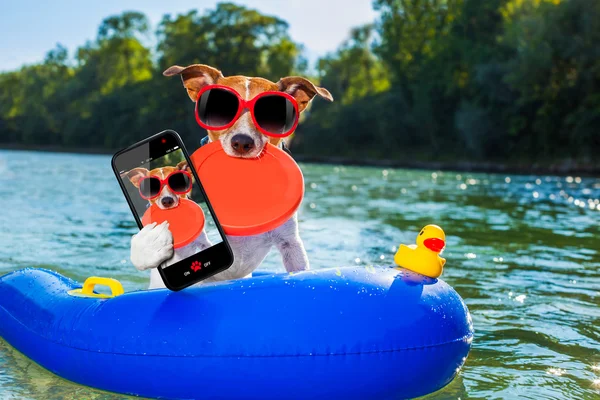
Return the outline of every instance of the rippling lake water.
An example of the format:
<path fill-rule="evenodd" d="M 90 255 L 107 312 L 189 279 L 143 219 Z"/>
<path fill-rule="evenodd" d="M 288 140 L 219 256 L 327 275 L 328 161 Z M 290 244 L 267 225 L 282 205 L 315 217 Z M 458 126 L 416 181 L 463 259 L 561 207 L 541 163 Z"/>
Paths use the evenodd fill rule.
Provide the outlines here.
<path fill-rule="evenodd" d="M 399 243 L 413 243 L 419 228 L 432 222 L 441 225 L 447 233 L 446 265 L 443 277 L 464 298 L 473 316 L 475 339 L 467 363 L 453 383 L 426 399 L 462 398 L 599 399 L 600 387 L 600 178 L 541 176 L 514 176 L 303 164 L 307 192 L 300 211 L 300 228 L 313 268 L 353 265 L 389 264 Z M 147 288 L 148 275 L 136 271 L 129 261 L 129 237 L 138 230 L 110 168 L 110 156 L 0 151 L 0 245 L 0 274 L 30 266 L 50 268 L 80 281 L 93 274 L 118 278 L 127 291 Z M 53 375 L 25 358 L 0 339 L 0 399 L 124 399 L 119 396 L 76 385 Z M 262 269 L 283 271 L 276 252 L 271 252 Z"/>

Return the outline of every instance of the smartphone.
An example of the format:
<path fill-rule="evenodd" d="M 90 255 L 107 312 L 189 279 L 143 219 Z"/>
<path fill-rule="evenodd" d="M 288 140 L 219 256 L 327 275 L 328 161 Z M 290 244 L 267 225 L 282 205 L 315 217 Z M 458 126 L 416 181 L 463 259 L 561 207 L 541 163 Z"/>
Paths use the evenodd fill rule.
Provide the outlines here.
<path fill-rule="evenodd" d="M 161 223 L 167 220 L 174 240 L 174 256 L 157 268 L 166 287 L 171 290 L 177 291 L 225 270 L 233 263 L 233 254 L 181 139 L 175 131 L 165 130 L 118 152 L 112 157 L 112 168 L 140 229 L 150 223 Z"/>

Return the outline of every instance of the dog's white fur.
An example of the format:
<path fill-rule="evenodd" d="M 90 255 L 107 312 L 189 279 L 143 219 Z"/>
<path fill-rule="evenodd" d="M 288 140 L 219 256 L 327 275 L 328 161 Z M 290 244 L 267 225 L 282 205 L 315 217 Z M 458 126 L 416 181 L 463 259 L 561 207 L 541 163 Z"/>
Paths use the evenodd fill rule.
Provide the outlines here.
<path fill-rule="evenodd" d="M 309 270 L 309 261 L 298 231 L 297 216 L 295 215 L 281 226 L 273 230 L 262 234 L 250 236 L 226 236 L 233 252 L 234 262 L 230 268 L 203 281 L 209 282 L 247 277 L 259 266 L 274 245 L 281 253 L 285 269 L 289 272 Z M 161 288 L 165 287 L 157 267 L 164 263 L 172 264 L 174 256 L 171 233 L 168 229 L 168 224 L 164 223 L 157 226 L 155 224 L 146 226 L 137 234 L 132 237 L 131 246 L 131 260 L 135 267 L 140 270 L 151 269 L 150 289 Z"/>
<path fill-rule="evenodd" d="M 176 249 L 169 245 L 169 242 L 164 242 L 165 238 L 159 236 L 158 239 L 163 241 L 155 243 L 153 248 L 158 251 L 157 255 L 166 256 L 165 266 L 171 265 L 203 250 L 212 246 L 212 244 L 203 230 L 199 236 L 191 243 L 183 247 Z M 170 189 L 169 185 L 165 185 L 162 189 L 158 196 L 150 201 L 149 205 L 154 204 L 164 210 L 174 208 L 178 206 L 181 198 L 188 198 L 189 194 L 176 194 Z M 147 264 L 148 258 L 140 257 L 143 253 L 132 253 L 132 261 L 137 268 L 141 270 L 153 268 L 153 265 Z M 134 173 L 133 177 L 146 176 L 150 173 L 149 169 L 137 168 L 121 176 L 132 178 L 131 173 Z M 171 173 L 161 168 L 154 170 L 158 178 L 164 179 Z M 166 221 L 156 230 L 156 234 L 164 234 L 165 230 L 170 234 L 168 230 L 169 226 Z M 141 232 L 145 235 L 151 230 L 156 227 L 156 222 L 143 228 Z M 176 169 L 183 170 L 189 168 L 186 162 L 177 165 Z M 168 200 L 167 205 L 163 204 L 163 200 Z M 132 179 L 132 183 L 137 186 Z"/>
<path fill-rule="evenodd" d="M 274 246 L 280 251 L 285 269 L 289 272 L 309 270 L 309 261 L 302 241 L 299 234 L 296 214 L 291 219 L 276 229 L 262 234 L 250 236 L 226 236 L 233 252 L 234 262 L 230 268 L 203 281 L 207 282 L 241 278 L 248 276 L 260 265 L 270 250 Z M 145 227 L 137 234 L 132 237 L 131 246 L 131 261 L 138 270 L 151 269 L 150 289 L 159 288 L 166 288 L 157 269 L 160 265 L 168 266 L 197 252 L 211 246 L 204 232 L 197 241 L 174 252 L 172 235 L 168 228 L 168 224 L 164 223 L 160 225 L 149 225 Z M 248 135 L 254 140 L 255 148 L 242 157 L 253 158 L 259 155 L 270 139 L 260 132 L 254 125 L 250 113 L 246 111 L 240 117 L 229 132 L 218 137 L 226 154 L 233 157 L 240 157 L 231 146 L 231 138 L 236 134 L 242 133 Z M 250 79 L 246 84 L 246 99 L 249 95 L 249 89 Z"/>
<path fill-rule="evenodd" d="M 262 262 L 270 250 L 274 245 L 282 255 L 283 264 L 287 272 L 309 270 L 309 261 L 298 230 L 297 213 L 286 222 L 277 228 L 262 234 L 250 236 L 226 236 L 233 252 L 234 262 L 230 268 L 203 281 L 206 282 L 242 278 L 252 273 Z M 300 113 L 317 94 L 331 102 L 333 98 L 326 89 L 316 87 L 305 78 L 297 77 L 282 78 L 277 85 L 261 78 L 251 78 L 238 76 L 226 78 L 217 69 L 204 65 L 196 64 L 185 68 L 173 65 L 162 74 L 166 76 L 181 75 L 183 83 L 191 100 L 195 102 L 201 86 L 217 82 L 223 84 L 231 83 L 237 85 L 238 93 L 247 100 L 256 95 L 251 87 L 259 87 L 263 90 L 283 90 L 289 94 L 299 98 Z M 165 263 L 170 264 L 174 256 L 172 245 L 173 239 L 167 225 L 147 226 L 131 239 L 131 259 L 135 267 L 141 270 L 151 269 L 150 289 L 165 287 L 157 268 Z M 235 157 L 253 158 L 259 156 L 270 139 L 256 128 L 248 110 L 245 110 L 233 126 L 223 131 L 209 131 L 209 136 L 218 137 L 226 154 Z M 248 151 L 243 153 L 235 150 L 231 139 L 238 134 L 249 136 L 254 141 L 254 147 Z"/>
<path fill-rule="evenodd" d="M 176 194 L 172 191 L 168 185 L 165 185 L 154 202 L 159 208 L 164 210 L 174 208 L 178 206 L 181 196 Z M 173 202 L 171 205 L 167 206 L 164 205 L 163 202 L 164 199 L 172 200 Z"/>

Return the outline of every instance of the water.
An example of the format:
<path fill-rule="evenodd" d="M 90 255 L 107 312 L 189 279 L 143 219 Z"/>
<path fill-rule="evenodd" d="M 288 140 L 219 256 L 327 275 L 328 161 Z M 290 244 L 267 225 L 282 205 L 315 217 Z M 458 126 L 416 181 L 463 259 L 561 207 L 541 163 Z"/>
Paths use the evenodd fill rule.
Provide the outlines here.
<path fill-rule="evenodd" d="M 599 399 L 600 391 L 600 178 L 514 176 L 311 165 L 302 165 L 306 180 L 306 196 L 300 212 L 300 228 L 313 268 L 353 265 L 389 264 L 399 243 L 413 243 L 419 228 L 432 222 L 441 225 L 447 233 L 446 266 L 443 278 L 457 289 L 470 308 L 476 332 L 472 351 L 460 375 L 447 387 L 428 399 L 464 398 Z M 126 290 L 145 289 L 149 276 L 136 271 L 128 260 L 130 236 L 138 230 L 109 166 L 109 156 L 0 151 L 0 195 L 3 205 L 0 215 L 0 274 L 30 266 L 51 268 L 80 281 L 93 274 L 120 279 Z M 105 393 L 64 381 L 29 361 L 0 340 L 0 399 L 121 399 L 125 396 Z M 283 271 L 274 251 L 264 263 L 264 269 Z"/>

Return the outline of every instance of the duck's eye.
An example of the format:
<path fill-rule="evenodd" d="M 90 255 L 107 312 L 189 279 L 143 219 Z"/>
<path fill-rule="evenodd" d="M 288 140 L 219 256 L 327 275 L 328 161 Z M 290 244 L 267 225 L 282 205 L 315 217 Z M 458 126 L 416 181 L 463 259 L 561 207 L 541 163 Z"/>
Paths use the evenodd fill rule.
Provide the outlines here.
<path fill-rule="evenodd" d="M 421 231 L 419 235 L 423 235 L 424 234 L 424 230 L 422 231 Z"/>

